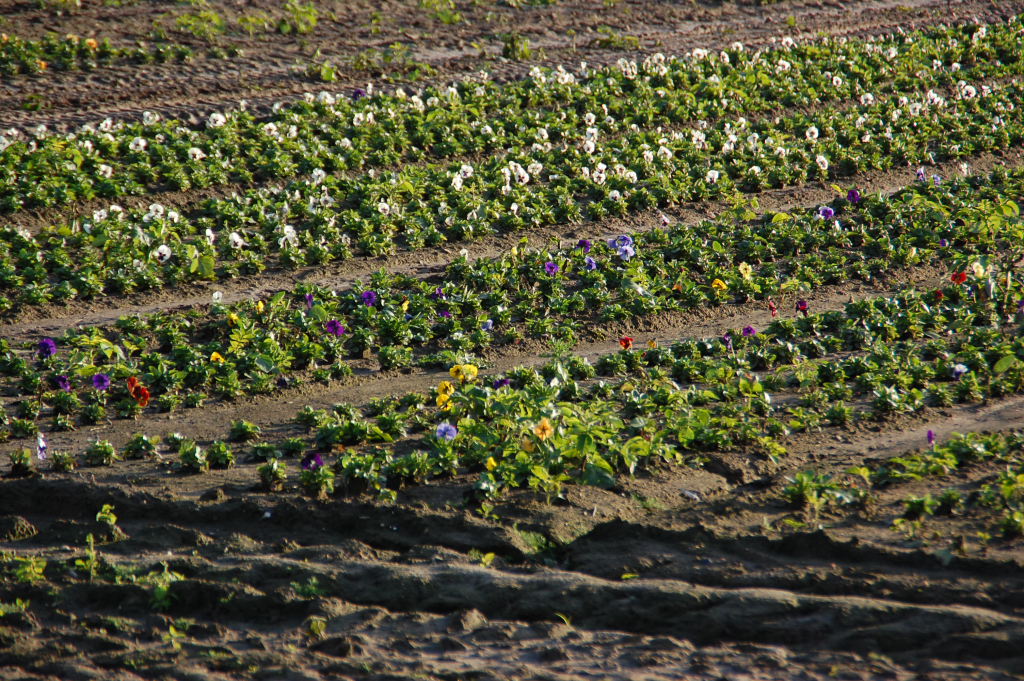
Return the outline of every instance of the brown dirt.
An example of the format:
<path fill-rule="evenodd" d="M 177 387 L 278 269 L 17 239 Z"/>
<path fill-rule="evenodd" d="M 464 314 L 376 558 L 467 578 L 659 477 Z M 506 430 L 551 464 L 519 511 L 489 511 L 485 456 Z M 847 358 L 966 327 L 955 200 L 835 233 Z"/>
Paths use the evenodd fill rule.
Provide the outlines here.
<path fill-rule="evenodd" d="M 473 482 L 470 472 L 401 489 L 392 505 L 346 489 L 323 501 L 306 498 L 294 484 L 277 494 L 260 493 L 244 446 L 237 467 L 186 476 L 164 461 L 140 461 L 18 478 L 0 467 L 0 679 L 91 678 L 658 679 L 911 679 L 1019 678 L 1024 672 L 1024 610 L 1021 541 L 976 539 L 993 524 L 977 514 L 930 519 L 913 539 L 889 529 L 907 495 L 976 489 L 998 472 L 991 465 L 877 490 L 873 504 L 854 511 L 827 509 L 816 517 L 779 501 L 786 476 L 810 467 L 835 474 L 922 447 L 926 433 L 1009 431 L 1024 422 L 1024 399 L 1018 398 L 791 436 L 779 465 L 745 454 L 714 455 L 701 470 L 661 465 L 608 489 L 572 486 L 553 504 L 524 490 L 508 493 L 487 520 L 465 503 Z M 318 48 L 336 64 L 369 47 L 405 42 L 445 80 L 487 66 L 500 78 L 515 78 L 533 65 L 500 62 L 494 34 L 517 29 L 546 52 L 546 64 L 613 61 L 624 54 L 588 47 L 600 24 L 639 37 L 643 51 L 712 47 L 739 39 L 752 46 L 786 33 L 872 34 L 944 21 L 1002 16 L 1024 9 L 1024 2 L 909 1 L 738 3 L 562 2 L 546 7 L 515 9 L 491 2 L 455 3 L 467 23 L 447 27 L 411 2 L 321 4 L 321 22 L 311 36 L 224 36 L 247 54 L 227 61 L 199 58 L 189 66 L 120 66 L 95 72 L 7 78 L 0 82 L 0 125 L 75 125 L 110 115 L 137 116 L 144 110 L 195 117 L 246 97 L 258 108 L 321 86 L 289 75 L 288 66 Z M 232 418 L 256 421 L 272 439 L 305 433 L 288 420 L 302 405 L 367 404 L 372 398 L 436 386 L 439 371 L 380 372 L 374 360 L 364 360 L 353 378 L 325 386 L 310 383 L 272 395 L 48 435 L 51 450 L 80 451 L 96 437 L 121 445 L 136 431 L 156 435 L 178 430 L 203 442 L 225 437 Z M 329 269 L 270 270 L 258 278 L 26 312 L 3 330 L 5 339 L 22 342 L 78 324 L 105 324 L 122 315 L 205 303 L 214 289 L 231 301 L 289 288 L 300 279 L 340 288 L 380 267 L 435 277 L 463 245 L 476 257 L 489 257 L 519 240 L 518 234 L 383 258 L 357 259 Z M 48 31 L 109 38 L 120 45 L 146 39 L 154 17 L 186 11 L 188 6 L 154 2 L 114 8 L 86 0 L 80 13 L 58 16 L 25 2 L 0 2 L 1 31 L 31 38 Z M 588 319 L 577 352 L 592 359 L 616 349 L 619 334 L 670 342 L 769 322 L 765 309 L 744 304 L 606 325 Z M 908 282 L 931 285 L 942 273 L 918 269 L 878 282 L 821 288 L 806 297 L 815 310 L 837 309 L 848 299 L 882 294 Z M 527 233 L 532 243 L 650 228 L 655 214 Z M 827 186 L 806 186 L 758 196 L 763 211 L 813 205 L 832 198 Z M 492 371 L 543 363 L 544 344 L 528 341 L 486 353 Z M 912 180 L 912 170 L 901 169 L 854 178 L 863 189 L 891 191 Z M 46 557 L 45 580 L 34 584 L 15 580 L 13 557 Z M 278 5 L 211 1 L 209 6 L 229 18 Z M 1021 162 L 1016 150 L 970 163 L 977 172 Z M 721 210 L 721 206 L 685 206 L 675 216 L 686 223 Z M 165 569 L 182 577 L 168 584 L 165 608 L 152 600 Z M 97 541 L 97 575 L 91 579 L 84 564 L 89 534 Z M 104 503 L 115 506 L 118 533 L 94 518 Z M 339 90 L 377 77 L 343 68 Z M 34 113 L 19 108 L 29 94 L 41 95 L 48 106 Z M 323 618 L 321 635 L 306 636 L 312 618 Z M 370 32 L 373 11 L 382 15 L 379 33 Z M 18 598 L 29 602 L 24 612 L 9 612 Z M 963 552 L 949 553 L 957 537 L 964 537 Z M 177 196 L 184 207 L 200 197 Z"/>

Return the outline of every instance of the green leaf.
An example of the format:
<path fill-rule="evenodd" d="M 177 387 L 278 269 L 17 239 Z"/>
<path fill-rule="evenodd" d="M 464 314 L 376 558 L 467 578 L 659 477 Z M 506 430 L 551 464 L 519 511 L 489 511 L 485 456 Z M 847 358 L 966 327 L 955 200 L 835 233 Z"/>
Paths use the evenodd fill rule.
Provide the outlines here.
<path fill-rule="evenodd" d="M 589 456 L 584 468 L 581 481 L 587 485 L 605 488 L 610 488 L 614 486 L 615 482 L 613 469 L 607 461 L 597 455 Z"/>
<path fill-rule="evenodd" d="M 265 356 L 261 356 L 256 359 L 255 363 L 259 369 L 266 373 L 273 373 L 277 367 L 275 362 L 270 358 Z"/>
<path fill-rule="evenodd" d="M 993 368 L 993 372 L 997 375 L 1003 373 L 1012 367 L 1017 366 L 1019 362 L 1014 355 L 1008 355 L 998 361 Z"/>
<path fill-rule="evenodd" d="M 329 316 L 325 308 L 321 305 L 317 304 L 310 311 L 310 315 L 316 320 L 321 322 L 325 322 L 329 320 Z"/>
<path fill-rule="evenodd" d="M 198 276 L 204 279 L 215 279 L 215 258 L 211 255 L 204 255 L 198 259 Z"/>
<path fill-rule="evenodd" d="M 790 215 L 783 213 L 778 213 L 773 216 L 772 223 L 774 224 L 779 223 L 790 220 Z"/>

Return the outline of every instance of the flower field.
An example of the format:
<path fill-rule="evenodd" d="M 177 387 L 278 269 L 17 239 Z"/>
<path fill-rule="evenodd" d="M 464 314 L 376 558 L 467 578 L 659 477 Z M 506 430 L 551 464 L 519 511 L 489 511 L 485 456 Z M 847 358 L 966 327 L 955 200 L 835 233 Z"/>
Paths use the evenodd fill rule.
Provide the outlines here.
<path fill-rule="evenodd" d="M 0 46 L 0 619 L 0 677 L 5 678 L 855 678 L 1015 678 L 1023 669 L 1019 566 L 1024 557 L 1024 75 L 1022 3 L 751 3 L 682 6 L 643 2 L 396 0 L 379 9 L 292 0 L 243 7 L 211 0 L 158 10 L 143 3 L 52 1 L 6 10 Z"/>

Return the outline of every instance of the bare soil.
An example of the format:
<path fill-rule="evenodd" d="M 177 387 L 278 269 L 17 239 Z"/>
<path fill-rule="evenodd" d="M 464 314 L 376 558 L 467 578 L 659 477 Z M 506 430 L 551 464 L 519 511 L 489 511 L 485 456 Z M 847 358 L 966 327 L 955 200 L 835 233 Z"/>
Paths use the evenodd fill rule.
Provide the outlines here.
<path fill-rule="evenodd" d="M 0 580 L 0 679 L 93 678 L 654 679 L 992 679 L 1024 676 L 1024 545 L 1018 540 L 979 536 L 992 522 L 973 513 L 931 518 L 914 538 L 890 529 L 908 494 L 976 491 L 999 471 L 988 465 L 884 489 L 866 507 L 810 513 L 780 500 L 787 476 L 810 467 L 836 475 L 923 447 L 929 429 L 941 440 L 954 432 L 1007 432 L 1024 423 L 1024 397 L 791 435 L 779 464 L 743 452 L 713 455 L 702 469 L 659 465 L 607 490 L 570 485 L 559 501 L 519 490 L 506 495 L 488 520 L 466 503 L 475 477 L 469 472 L 401 489 L 392 504 L 346 488 L 323 500 L 309 498 L 293 483 L 277 494 L 260 492 L 246 446 L 234 468 L 187 476 L 166 461 L 138 461 L 16 478 L 4 455 L 0 467 L 0 547 L 3 558 L 37 556 L 48 560 L 44 581 Z M 738 40 L 753 46 L 787 34 L 867 35 L 943 22 L 1004 17 L 1024 8 L 1024 2 L 939 1 L 781 2 L 776 4 L 562 0 L 553 5 L 518 9 L 488 1 L 454 3 L 464 22 L 448 26 L 409 0 L 317 3 L 321 19 L 311 35 L 226 34 L 217 41 L 242 48 L 243 57 L 208 59 L 205 43 L 175 32 L 200 55 L 189 65 L 118 66 L 89 73 L 49 73 L 0 80 L 0 126 L 74 126 L 108 116 L 139 117 L 144 109 L 194 119 L 246 99 L 257 109 L 318 89 L 345 90 L 382 75 L 347 67 L 354 55 L 401 41 L 444 82 L 486 67 L 502 80 L 520 76 L 536 63 L 608 62 L 642 53 L 716 47 Z M 429 389 L 443 376 L 435 370 L 384 371 L 366 358 L 351 378 L 325 385 L 309 382 L 266 396 L 47 434 L 51 450 L 81 451 L 97 437 L 121 446 L 135 433 L 184 432 L 203 443 L 226 437 L 231 419 L 253 420 L 270 440 L 306 433 L 289 419 L 305 404 L 318 408 Z M 461 247 L 486 258 L 519 241 L 520 234 L 320 268 L 270 269 L 257 278 L 25 311 L 1 330 L 11 342 L 31 341 L 76 325 L 111 324 L 118 316 L 202 305 L 218 289 L 229 302 L 291 288 L 298 280 L 342 288 L 380 267 L 436 279 Z M 170 27 L 188 5 L 144 1 L 118 7 L 85 0 L 80 11 L 59 15 L 28 2 L 0 1 L 0 30 L 26 38 L 55 33 L 110 39 L 119 46 L 147 40 L 155 19 Z M 769 323 L 768 311 L 757 305 L 731 305 L 608 325 L 586 318 L 576 352 L 591 359 L 615 350 L 620 334 L 668 342 Z M 878 281 L 823 288 L 806 295 L 814 311 L 837 309 L 850 299 L 881 295 L 910 283 L 930 287 L 945 273 L 921 268 Z M 649 229 L 657 214 L 526 233 L 532 244 Z M 810 185 L 759 195 L 761 211 L 815 205 L 833 196 L 827 186 Z M 544 344 L 526 341 L 484 354 L 494 372 L 546 362 Z M 341 67 L 339 83 L 320 84 L 290 74 L 288 67 L 318 51 Z M 515 30 L 545 52 L 542 61 L 502 62 L 498 34 Z M 602 25 L 640 39 L 639 52 L 605 51 L 590 44 Z M 911 168 L 853 178 L 863 189 L 892 191 L 914 180 Z M 210 1 L 209 6 L 228 20 L 260 10 L 282 17 L 276 3 Z M 973 160 L 974 172 L 1020 163 L 1019 149 Z M 681 207 L 672 217 L 688 224 L 722 210 L 718 205 Z M 161 199 L 186 210 L 206 196 L 194 193 Z M 94 519 L 104 504 L 113 504 L 118 531 Z M 96 539 L 96 576 L 89 578 L 86 536 Z M 44 104 L 37 112 L 21 108 L 31 94 Z M 154 602 L 161 579 L 168 585 L 163 605 Z M 7 612 L 18 599 L 29 602 L 23 612 Z M 25 441 L 0 446 L 2 456 Z M 416 447 L 412 436 L 395 449 Z"/>

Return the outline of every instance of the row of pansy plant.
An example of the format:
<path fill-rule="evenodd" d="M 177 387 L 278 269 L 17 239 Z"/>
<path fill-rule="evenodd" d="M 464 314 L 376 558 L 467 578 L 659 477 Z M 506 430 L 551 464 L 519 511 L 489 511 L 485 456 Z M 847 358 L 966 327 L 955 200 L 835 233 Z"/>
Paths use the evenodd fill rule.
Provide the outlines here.
<path fill-rule="evenodd" d="M 961 517 L 976 526 L 979 521 L 992 524 L 992 528 L 1010 539 L 1024 535 L 1024 464 L 1021 454 L 1024 449 L 1024 438 L 1018 433 L 954 433 L 944 442 L 938 442 L 930 429 L 923 439 L 928 445 L 876 464 L 853 466 L 837 475 L 810 470 L 801 471 L 787 478 L 788 484 L 781 491 L 781 497 L 797 508 L 807 508 L 816 515 L 826 506 L 862 505 L 877 500 L 877 492 L 892 486 L 924 481 L 930 485 L 945 479 L 948 488 L 934 495 L 930 492 L 910 494 L 893 504 L 901 511 L 893 520 L 891 529 L 911 538 L 922 533 L 922 524 L 937 517 Z M 956 553 L 964 557 L 966 550 L 962 534 L 949 548 L 937 550 L 936 555 L 947 564 Z M 983 545 L 992 537 L 988 532 L 982 531 L 976 534 Z"/>
<path fill-rule="evenodd" d="M 62 38 L 56 34 L 50 33 L 37 40 L 25 39 L 0 33 L 0 73 L 9 76 L 24 74 L 41 74 L 49 69 L 60 70 L 89 70 L 108 65 L 117 60 L 126 59 L 146 63 L 150 62 L 187 61 L 192 57 L 191 49 L 183 45 L 164 45 L 148 48 L 141 45 L 129 48 L 119 48 L 112 45 L 108 39 L 81 38 L 70 34 Z"/>
<path fill-rule="evenodd" d="M 159 185 L 182 189 L 257 179 L 288 178 L 300 173 L 332 172 L 420 159 L 427 155 L 439 158 L 518 147 L 538 150 L 581 135 L 589 127 L 606 134 L 630 127 L 747 115 L 785 105 L 802 106 L 919 87 L 950 85 L 960 79 L 975 80 L 1018 73 L 1022 62 L 1015 46 L 1020 23 L 1015 19 L 1005 24 L 933 29 L 926 33 L 875 41 L 822 41 L 805 45 L 790 42 L 751 54 L 738 44 L 719 54 L 698 50 L 681 59 L 647 58 L 641 65 L 624 61 L 614 67 L 578 73 L 534 70 L 526 81 L 499 87 L 481 78 L 411 96 L 402 91 L 350 100 L 327 93 L 279 109 L 270 119 L 258 119 L 243 109 L 211 115 L 201 130 L 146 112 L 141 122 L 127 123 L 108 120 L 68 135 L 49 135 L 44 126 L 27 133 L 11 129 L 0 138 L 0 209 L 10 211 L 141 192 L 148 186 Z"/>
<path fill-rule="evenodd" d="M 798 303 L 796 318 L 778 318 L 761 331 L 748 325 L 715 338 L 659 346 L 654 340 L 635 348 L 633 338 L 621 338 L 622 351 L 601 357 L 595 366 L 563 350 L 539 371 L 520 369 L 484 379 L 473 364 L 455 364 L 430 396 L 411 393 L 399 398 L 381 398 L 369 406 L 372 422 L 350 405 L 336 405 L 331 411 L 302 408 L 294 421 L 309 428 L 309 435 L 276 442 L 261 442 L 259 428 L 244 421 L 234 422 L 225 439 L 259 463 L 259 475 L 268 489 L 279 489 L 288 476 L 286 457 L 301 458 L 300 483 L 319 495 L 332 491 L 337 483 L 349 494 L 368 490 L 391 500 L 401 485 L 466 471 L 477 478 L 473 485 L 482 498 L 493 498 L 510 488 L 527 487 L 552 498 L 566 482 L 612 487 L 618 474 L 629 474 L 657 462 L 700 466 L 713 451 L 749 451 L 779 462 L 787 434 L 849 424 L 856 419 L 883 419 L 958 402 L 976 402 L 1024 392 L 1024 292 L 1011 273 L 993 265 L 968 273 L 954 272 L 947 285 L 928 291 L 908 290 L 894 297 L 868 299 L 847 304 L 844 311 L 818 313 Z M 206 449 L 176 433 L 168 439 L 184 467 L 202 470 L 235 463 L 230 446 L 218 441 Z M 380 445 L 425 430 L 424 447 L 400 456 Z M 153 441 L 138 435 L 124 450 L 125 457 L 159 456 Z M 85 454 L 87 463 L 111 463 L 118 455 L 108 443 L 95 443 Z M 595 373 L 617 376 L 613 381 L 593 381 Z M 66 467 L 67 456 L 55 464 Z"/>
<path fill-rule="evenodd" d="M 931 91 L 918 102 L 904 96 L 880 99 L 841 113 L 799 114 L 769 122 L 724 121 L 669 138 L 637 129 L 605 145 L 594 129 L 567 146 L 527 153 L 524 149 L 476 164 L 441 168 L 416 166 L 343 180 L 321 174 L 278 191 L 252 190 L 243 197 L 210 200 L 195 224 L 157 203 L 129 215 L 117 206 L 95 212 L 91 219 L 33 234 L 12 228 L 0 231 L 0 287 L 19 292 L 20 302 L 31 304 L 159 287 L 166 284 L 256 273 L 265 268 L 268 254 L 277 252 L 279 264 L 295 267 L 349 257 L 354 250 L 375 255 L 394 251 L 397 238 L 411 248 L 506 230 L 622 214 L 686 200 L 721 199 L 764 188 L 863 170 L 963 156 L 1020 143 L 1024 136 L 1024 109 L 1014 105 L 1024 87 L 1015 84 L 1003 89 L 961 85 L 949 101 Z M 8 298 L 0 306 L 9 309 L 15 304 Z"/>
<path fill-rule="evenodd" d="M 495 497 L 507 488 L 528 487 L 552 496 L 564 482 L 613 486 L 616 474 L 630 474 L 657 461 L 699 465 L 710 451 L 751 451 L 778 462 L 787 434 L 849 424 L 858 419 L 887 419 L 933 407 L 995 399 L 1024 391 L 1024 341 L 1021 337 L 1024 302 L 1020 283 L 995 268 L 962 277 L 955 274 L 948 285 L 932 291 L 908 291 L 891 298 L 869 299 L 848 304 L 845 311 L 817 314 L 805 307 L 798 318 L 777 320 L 761 331 L 747 325 L 717 338 L 634 348 L 632 338 L 621 338 L 622 351 L 598 360 L 597 372 L 626 376 L 613 382 L 578 383 L 592 377 L 595 370 L 577 357 L 562 357 L 539 371 L 521 370 L 479 381 L 444 382 L 435 390 L 437 409 L 424 440 L 427 449 L 398 457 L 386 449 L 341 452 L 333 467 L 341 482 L 357 489 L 371 488 L 388 497 L 404 483 L 464 470 L 477 476 L 475 488 L 482 497 Z M 358 420 L 342 415 L 325 415 L 314 426 L 313 448 L 328 452 L 335 442 L 323 436 Z M 418 426 L 423 419 L 413 410 Z"/>
<path fill-rule="evenodd" d="M 994 175 L 992 185 L 978 179 L 939 186 L 924 181 L 889 199 L 849 195 L 808 213 L 753 220 L 739 208 L 727 219 L 631 237 L 621 236 L 593 242 L 583 240 L 569 248 L 535 252 L 520 245 L 498 259 L 472 262 L 462 256 L 450 265 L 441 284 L 378 271 L 367 284 L 339 293 L 302 283 L 288 296 L 282 292 L 265 301 L 247 301 L 227 307 L 216 301 L 208 309 L 122 318 L 113 328 L 69 329 L 58 346 L 49 338 L 16 351 L 4 344 L 0 367 L 8 389 L 24 397 L 15 407 L 22 424 L 12 434 L 32 436 L 36 417 L 50 407 L 58 428 L 72 428 L 75 418 L 88 424 L 110 416 L 136 417 L 150 402 L 158 410 L 200 405 L 209 393 L 219 397 L 269 393 L 298 379 L 330 380 L 352 374 L 346 358 L 374 351 L 383 369 L 452 363 L 460 354 L 530 335 L 573 342 L 581 324 L 735 301 L 762 300 L 774 314 L 786 296 L 853 276 L 868 277 L 901 265 L 943 261 L 962 277 L 983 275 L 998 253 L 1012 260 L 1020 255 L 1022 230 L 1015 203 L 1006 199 L 1022 191 L 1022 172 Z"/>

